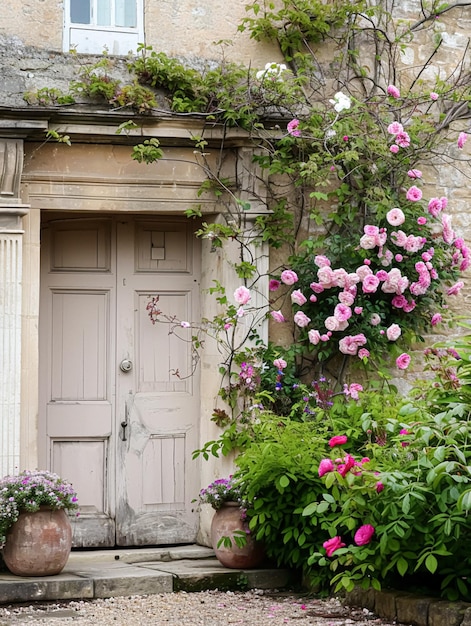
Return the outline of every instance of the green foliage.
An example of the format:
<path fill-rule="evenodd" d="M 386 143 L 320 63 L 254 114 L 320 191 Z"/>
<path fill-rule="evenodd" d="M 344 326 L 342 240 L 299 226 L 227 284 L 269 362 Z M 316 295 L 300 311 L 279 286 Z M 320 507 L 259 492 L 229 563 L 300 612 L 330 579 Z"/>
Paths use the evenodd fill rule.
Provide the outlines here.
<path fill-rule="evenodd" d="M 243 496 L 254 505 L 248 509 L 249 525 L 256 539 L 264 541 L 269 555 L 280 565 L 302 569 L 315 585 L 338 592 L 355 586 L 380 588 L 384 586 L 404 588 L 420 583 L 449 599 L 470 599 L 471 562 L 465 556 L 471 548 L 471 470 L 470 374 L 471 338 L 469 334 L 460 343 L 459 351 L 445 347 L 430 348 L 426 353 L 427 367 L 435 376 L 419 382 L 407 398 L 395 392 L 360 392 L 358 400 L 335 399 L 332 410 L 318 412 L 307 421 L 294 421 L 265 413 L 253 428 L 252 441 L 238 457 L 236 479 L 240 482 Z M 356 532 L 365 525 L 375 531 L 363 543 Z M 339 546 L 330 553 L 323 544 L 336 537 Z M 344 438 L 336 442 L 331 439 L 340 435 Z"/>

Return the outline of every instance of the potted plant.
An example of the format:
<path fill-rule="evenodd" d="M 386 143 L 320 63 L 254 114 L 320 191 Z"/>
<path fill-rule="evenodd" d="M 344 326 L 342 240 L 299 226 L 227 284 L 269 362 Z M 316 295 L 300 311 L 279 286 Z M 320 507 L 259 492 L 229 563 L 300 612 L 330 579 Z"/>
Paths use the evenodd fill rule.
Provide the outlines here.
<path fill-rule="evenodd" d="M 215 511 L 211 525 L 211 543 L 217 558 L 224 567 L 239 569 L 252 568 L 260 564 L 265 555 L 264 547 L 252 538 L 247 521 L 246 504 L 242 499 L 240 489 L 232 477 L 217 479 L 207 487 L 201 490 L 199 496 L 199 504 L 210 504 Z"/>
<path fill-rule="evenodd" d="M 0 481 L 0 544 L 5 565 L 14 574 L 22 576 L 41 576 L 58 574 L 64 567 L 70 554 L 72 539 L 71 525 L 67 513 L 78 509 L 77 495 L 72 485 L 55 474 L 45 470 L 24 471 L 17 475 L 4 476 Z"/>

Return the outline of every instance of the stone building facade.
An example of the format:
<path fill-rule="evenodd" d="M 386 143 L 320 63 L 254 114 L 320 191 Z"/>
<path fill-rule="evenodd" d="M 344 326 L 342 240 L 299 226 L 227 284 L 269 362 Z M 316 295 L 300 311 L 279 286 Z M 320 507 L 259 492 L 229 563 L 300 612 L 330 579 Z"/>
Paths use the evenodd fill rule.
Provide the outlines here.
<path fill-rule="evenodd" d="M 116 135 L 117 126 L 129 119 L 129 112 L 86 106 L 28 107 L 23 94 L 46 86 L 66 90 L 81 63 L 106 48 L 119 72 L 126 74 L 125 54 L 142 42 L 196 65 L 219 58 L 220 47 L 213 42 L 230 39 L 229 57 L 253 67 L 263 67 L 267 61 L 279 61 L 275 50 L 236 30 L 245 13 L 245 2 L 210 1 L 98 0 L 5 0 L 0 17 L 0 258 L 0 468 L 3 475 L 27 468 L 48 468 L 71 480 L 77 488 L 82 512 L 73 529 L 76 546 L 97 546 L 187 543 L 207 539 L 207 519 L 202 526 L 193 501 L 201 487 L 226 470 L 224 463 L 191 461 L 191 452 L 218 434 L 210 418 L 219 384 L 217 347 L 208 344 L 197 375 L 192 376 L 191 354 L 169 334 L 148 324 L 145 309 L 149 296 L 158 293 L 163 305 L 183 318 L 211 317 L 213 304 L 203 295 L 216 279 L 230 292 L 238 286 L 223 257 L 207 241 L 197 242 L 183 212 L 192 205 L 205 174 L 194 158 L 192 137 L 202 133 L 202 122 L 196 118 L 171 115 L 167 110 L 150 115 L 137 133 Z M 233 128 L 224 137 L 226 173 L 249 189 L 257 184 L 252 170 L 252 148 L 243 132 Z M 462 178 L 441 172 L 437 184 L 456 200 L 459 224 L 469 232 L 468 189 Z M 153 137 L 159 138 L 166 158 L 152 165 L 137 164 L 131 157 L 132 144 Z M 222 144 L 222 131 L 217 126 L 205 132 L 209 152 L 216 155 Z M 205 220 L 217 220 L 220 209 L 213 198 L 199 198 Z M 258 209 L 257 200 L 263 190 L 253 188 L 252 209 L 247 215 L 247 229 Z M 48 131 L 70 136 L 71 146 L 45 139 Z M 449 43 L 452 50 L 462 45 L 458 32 Z M 266 251 L 259 249 L 259 264 L 267 263 Z M 184 366 L 177 379 L 170 373 Z M 116 8 L 114 18 L 105 9 Z M 413 50 L 405 62 L 413 62 Z"/>

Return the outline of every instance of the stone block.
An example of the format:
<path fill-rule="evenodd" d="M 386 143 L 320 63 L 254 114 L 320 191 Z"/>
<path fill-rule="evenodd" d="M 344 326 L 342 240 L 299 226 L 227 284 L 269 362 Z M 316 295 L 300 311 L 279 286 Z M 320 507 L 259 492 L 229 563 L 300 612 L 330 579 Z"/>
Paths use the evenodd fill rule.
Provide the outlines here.
<path fill-rule="evenodd" d="M 434 598 L 406 595 L 398 595 L 396 599 L 396 617 L 399 622 L 416 626 L 428 626 L 429 613 L 431 609 L 438 601 Z"/>
<path fill-rule="evenodd" d="M 439 601 L 430 606 L 428 626 L 462 626 L 462 624 L 466 611 L 470 605 L 459 602 L 449 602 Z"/>
<path fill-rule="evenodd" d="M 396 599 L 398 595 L 396 592 L 390 591 L 375 591 L 375 604 L 374 613 L 380 617 L 392 621 L 396 620 L 397 615 L 396 610 Z"/>
<path fill-rule="evenodd" d="M 90 599 L 94 597 L 93 581 L 84 579 L 65 577 L 61 578 L 57 577 L 54 579 L 46 579 L 28 580 L 24 578 L 20 578 L 18 584 L 12 584 L 12 581 L 0 581 L 0 604 L 21 603 L 27 603 L 41 601 L 84 599 Z"/>

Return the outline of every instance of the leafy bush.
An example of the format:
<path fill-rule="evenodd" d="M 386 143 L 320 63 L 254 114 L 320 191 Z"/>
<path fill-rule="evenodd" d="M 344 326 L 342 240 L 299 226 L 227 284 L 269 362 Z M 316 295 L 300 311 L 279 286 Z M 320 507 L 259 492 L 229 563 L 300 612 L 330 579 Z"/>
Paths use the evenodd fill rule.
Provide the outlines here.
<path fill-rule="evenodd" d="M 321 589 L 350 590 L 357 585 L 364 587 L 405 586 L 420 581 L 450 599 L 471 599 L 471 589 L 468 579 L 471 574 L 471 523 L 469 517 L 471 506 L 471 464 L 470 385 L 471 339 L 467 336 L 456 349 L 433 348 L 426 351 L 427 369 L 435 373 L 435 377 L 420 382 L 406 399 L 393 390 L 360 392 L 358 400 L 337 396 L 331 409 L 320 409 L 299 423 L 267 413 L 254 427 L 254 442 L 236 458 L 243 495 L 254 505 L 248 510 L 251 529 L 257 539 L 265 542 L 268 554 L 280 565 L 299 568 Z"/>

